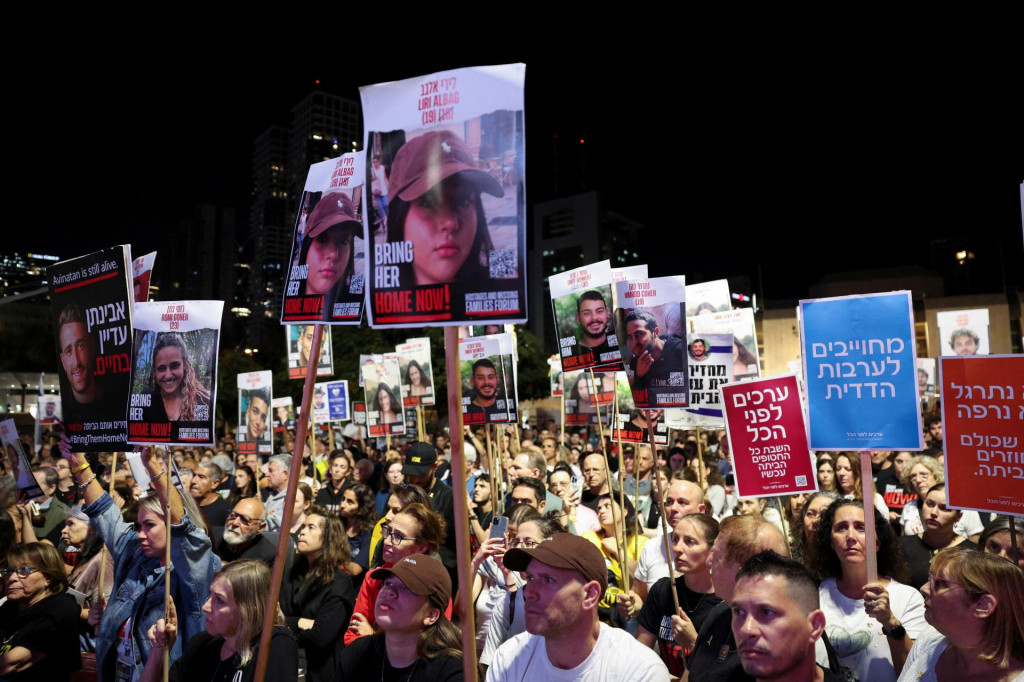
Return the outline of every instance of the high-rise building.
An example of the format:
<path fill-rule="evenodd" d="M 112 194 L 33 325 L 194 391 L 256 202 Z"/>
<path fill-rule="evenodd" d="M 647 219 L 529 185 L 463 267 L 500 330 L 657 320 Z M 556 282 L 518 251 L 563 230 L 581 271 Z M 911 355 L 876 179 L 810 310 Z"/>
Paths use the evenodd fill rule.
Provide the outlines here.
<path fill-rule="evenodd" d="M 358 149 L 361 141 L 361 117 L 358 102 L 317 90 L 310 93 L 292 108 L 289 127 L 271 126 L 254 140 L 252 166 L 253 184 L 250 224 L 251 234 L 245 244 L 252 257 L 250 275 L 250 299 L 252 307 L 247 336 L 247 344 L 254 347 L 259 344 L 262 319 L 278 319 L 292 241 L 297 204 L 310 165 Z"/>
<path fill-rule="evenodd" d="M 551 353 L 556 349 L 551 316 L 550 290 L 547 279 L 550 275 L 606 259 L 611 260 L 611 267 L 623 267 L 640 263 L 639 235 L 643 225 L 619 214 L 603 209 L 598 192 L 591 191 L 539 203 L 535 206 L 532 231 L 528 233 L 528 270 L 530 274 L 529 303 L 529 327 Z"/>

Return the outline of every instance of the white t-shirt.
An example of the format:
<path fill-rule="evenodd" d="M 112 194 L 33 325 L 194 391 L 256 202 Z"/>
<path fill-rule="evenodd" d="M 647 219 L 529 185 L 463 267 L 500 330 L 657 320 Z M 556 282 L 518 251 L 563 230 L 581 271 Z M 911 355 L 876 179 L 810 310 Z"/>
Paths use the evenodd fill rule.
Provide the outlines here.
<path fill-rule="evenodd" d="M 668 562 L 664 547 L 663 535 L 659 524 L 658 534 L 642 547 L 637 559 L 637 567 L 634 573 L 635 579 L 645 583 L 649 590 L 656 582 L 662 578 L 670 577 Z"/>
<path fill-rule="evenodd" d="M 832 645 L 836 651 L 841 665 L 851 668 L 861 680 L 876 682 L 895 682 L 897 678 L 887 638 L 880 623 L 866 613 L 863 599 L 857 600 L 849 599 L 838 590 L 835 578 L 827 578 L 819 587 L 821 609 L 826 615 L 826 632 Z M 889 595 L 891 611 L 904 627 L 911 639 L 917 639 L 926 626 L 924 615 L 924 601 L 920 591 L 891 579 L 887 589 Z"/>
<path fill-rule="evenodd" d="M 486 682 L 520 682 L 524 680 L 539 680 L 559 682 L 573 682 L 579 680 L 587 680 L 611 682 L 668 682 L 669 674 L 665 665 L 653 650 L 640 644 L 624 630 L 611 628 L 602 623 L 598 639 L 592 652 L 582 663 L 573 669 L 565 670 L 552 665 L 546 653 L 545 638 L 524 632 L 509 640 L 498 649 L 487 672 Z"/>
<path fill-rule="evenodd" d="M 960 520 L 955 523 L 953 529 L 955 534 L 967 538 L 973 535 L 978 535 L 984 530 L 984 526 L 977 511 L 971 510 L 963 510 Z M 917 504 L 913 502 L 905 505 L 901 514 L 900 522 L 903 527 L 904 535 L 915 535 L 923 533 L 924 527 Z"/>
<path fill-rule="evenodd" d="M 939 658 L 949 645 L 948 641 L 945 637 L 929 626 L 920 638 L 916 640 L 910 651 L 902 672 L 899 678 L 899 682 L 937 682 L 935 670 Z M 1024 682 L 1024 671 L 1013 678 L 1013 682 Z"/>

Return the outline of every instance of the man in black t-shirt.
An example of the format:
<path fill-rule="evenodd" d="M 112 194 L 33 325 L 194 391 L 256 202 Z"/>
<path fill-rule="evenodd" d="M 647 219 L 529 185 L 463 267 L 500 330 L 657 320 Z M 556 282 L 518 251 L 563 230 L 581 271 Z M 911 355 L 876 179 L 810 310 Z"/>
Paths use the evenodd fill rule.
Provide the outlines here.
<path fill-rule="evenodd" d="M 732 630 L 740 662 L 745 673 L 759 680 L 785 680 L 793 682 L 821 682 L 841 679 L 815 663 L 815 643 L 824 633 L 826 618 L 820 607 L 817 583 L 804 566 L 798 562 L 768 551 L 754 556 L 745 563 L 737 575 L 732 597 Z"/>

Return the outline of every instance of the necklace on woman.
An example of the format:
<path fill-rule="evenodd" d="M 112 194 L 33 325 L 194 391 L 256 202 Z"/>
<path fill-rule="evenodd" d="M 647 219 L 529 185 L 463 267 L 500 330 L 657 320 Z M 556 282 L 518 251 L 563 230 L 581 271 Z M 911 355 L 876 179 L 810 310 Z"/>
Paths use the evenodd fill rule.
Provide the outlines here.
<path fill-rule="evenodd" d="M 390 665 L 390 661 L 389 661 L 385 651 L 385 654 L 382 660 L 381 673 L 381 682 L 384 682 L 384 678 L 385 664 Z M 408 677 L 406 678 L 406 682 L 410 682 L 412 676 L 419 662 L 419 658 L 417 658 L 411 667 Z M 391 666 L 392 670 L 397 671 L 400 669 Z"/>

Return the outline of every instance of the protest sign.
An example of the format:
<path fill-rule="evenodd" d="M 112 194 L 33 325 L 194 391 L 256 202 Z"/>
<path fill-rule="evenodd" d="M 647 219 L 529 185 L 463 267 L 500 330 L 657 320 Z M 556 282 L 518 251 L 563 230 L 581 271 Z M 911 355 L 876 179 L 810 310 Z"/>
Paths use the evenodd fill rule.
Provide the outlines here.
<path fill-rule="evenodd" d="M 371 325 L 405 327 L 512 322 L 526 322 L 526 249 L 525 156 L 523 114 L 524 64 L 459 69 L 360 89 L 364 120 L 367 177 L 371 177 L 372 202 L 365 221 L 374 238 L 369 254 L 368 304 Z"/>
<path fill-rule="evenodd" d="M 148 301 L 150 288 L 150 283 L 156 255 L 155 251 L 135 259 L 132 263 L 133 291 L 133 298 L 134 302 L 144 302 Z"/>
<path fill-rule="evenodd" d="M 985 309 L 937 312 L 936 318 L 942 356 L 961 356 L 988 355 L 990 351 L 989 324 L 989 311 Z"/>
<path fill-rule="evenodd" d="M 40 427 L 47 429 L 52 428 L 55 423 L 62 418 L 61 402 L 59 396 L 48 394 L 37 396 L 37 421 Z"/>
<path fill-rule="evenodd" d="M 695 316 L 725 312 L 731 310 L 731 300 L 728 280 L 723 279 L 706 282 L 687 284 L 685 292 L 689 308 L 689 314 Z"/>
<path fill-rule="evenodd" d="M 612 433 L 612 439 L 625 443 L 646 443 L 650 442 L 648 423 L 648 416 L 654 425 L 655 436 L 654 445 L 668 445 L 668 427 L 664 417 L 669 410 L 643 408 L 624 411 L 619 411 L 619 419 Z"/>
<path fill-rule="evenodd" d="M 597 409 L 590 399 L 590 390 L 591 384 L 588 370 L 576 370 L 561 373 L 568 389 L 565 396 L 566 425 L 584 425 L 597 424 Z"/>
<path fill-rule="evenodd" d="M 327 400 L 327 396 L 328 392 L 327 387 L 328 382 L 319 382 L 314 384 L 313 397 L 313 403 L 311 409 L 311 418 L 317 424 L 329 421 L 330 417 L 330 412 Z"/>
<path fill-rule="evenodd" d="M 375 355 L 370 361 L 363 364 L 361 368 L 365 391 L 368 434 L 372 437 L 384 437 L 390 435 L 401 435 L 405 433 L 404 415 L 399 364 L 397 358 Z"/>
<path fill-rule="evenodd" d="M 512 331 L 495 335 L 499 342 L 500 355 L 502 366 L 501 378 L 503 383 L 501 393 L 504 397 L 508 416 L 505 421 L 518 422 L 518 411 L 517 372 L 518 362 L 516 336 Z"/>
<path fill-rule="evenodd" d="M 27 499 L 38 499 L 45 496 L 37 483 L 13 419 L 9 419 L 0 422 L 0 442 L 3 446 L 6 469 L 13 478 L 23 497 Z"/>
<path fill-rule="evenodd" d="M 327 382 L 328 421 L 348 421 L 350 418 L 349 399 L 348 384 L 347 380 Z"/>
<path fill-rule="evenodd" d="M 722 428 L 724 421 L 723 409 L 720 400 L 720 387 L 732 382 L 733 360 L 733 334 L 708 333 L 704 334 L 690 333 L 687 337 L 687 350 L 689 362 L 689 406 L 681 408 L 684 414 L 684 428 L 702 427 L 709 428 Z"/>
<path fill-rule="evenodd" d="M 732 357 L 733 361 L 733 381 L 740 381 L 760 377 L 759 355 L 753 311 L 747 307 L 724 312 L 708 313 L 692 316 L 687 319 L 690 331 L 698 334 L 717 333 L 730 333 L 733 337 Z"/>
<path fill-rule="evenodd" d="M 288 373 L 289 379 L 305 379 L 309 362 L 309 355 L 315 329 L 314 325 L 284 325 L 288 352 Z M 330 376 L 334 374 L 333 361 L 331 327 L 326 325 L 322 333 L 321 340 L 320 355 L 316 370 L 316 376 Z"/>
<path fill-rule="evenodd" d="M 918 380 L 918 385 L 919 399 L 925 399 L 935 396 L 935 388 L 937 384 L 936 377 L 936 360 L 933 358 L 917 358 Z"/>
<path fill-rule="evenodd" d="M 598 367 L 614 370 L 622 367 L 618 338 L 615 333 L 611 291 L 612 278 L 610 262 L 607 260 L 549 276 L 554 322 L 563 372 Z"/>
<path fill-rule="evenodd" d="M 942 384 L 943 440 L 947 507 L 1024 516 L 1024 387 L 1021 380 L 1024 375 L 1024 355 L 997 355 L 984 357 L 940 358 L 940 373 Z"/>
<path fill-rule="evenodd" d="M 612 285 L 617 282 L 644 279 L 648 278 L 648 267 L 645 263 L 640 265 L 629 266 L 618 268 L 611 268 L 611 281 Z M 613 285 L 611 289 L 612 295 L 611 310 L 621 307 L 617 299 L 617 292 Z"/>
<path fill-rule="evenodd" d="M 470 337 L 459 343 L 458 355 L 462 390 L 462 402 L 463 422 L 466 426 L 488 423 L 504 423 L 509 421 L 509 413 L 504 393 L 506 384 L 502 359 L 502 346 L 497 335 L 480 337 Z"/>
<path fill-rule="evenodd" d="M 797 379 L 793 374 L 722 386 L 721 391 L 738 495 L 739 498 L 790 495 L 817 491 L 817 477 L 808 445 L 807 434 Z"/>
<path fill-rule="evenodd" d="M 619 307 L 615 308 L 615 321 L 622 358 L 632 388 L 634 404 L 638 408 L 659 408 L 684 406 L 689 405 L 686 344 L 683 323 L 686 317 L 685 298 L 685 278 L 680 276 L 622 281 L 614 284 Z"/>
<path fill-rule="evenodd" d="M 131 295 L 129 246 L 117 246 L 56 264 L 46 269 L 50 285 L 50 305 L 58 351 L 62 367 L 59 376 L 65 428 L 73 450 L 79 452 L 122 450 L 127 442 L 128 431 L 127 416 L 131 376 L 132 320 L 133 299 Z"/>
<path fill-rule="evenodd" d="M 237 383 L 239 394 L 239 413 L 236 451 L 245 454 L 255 453 L 268 454 L 273 453 L 272 430 L 270 411 L 272 403 L 272 374 L 269 370 L 237 374 Z"/>
<path fill-rule="evenodd" d="M 299 200 L 281 315 L 281 322 L 319 321 L 329 324 L 360 324 L 364 298 L 366 240 L 362 221 L 363 203 L 363 152 L 353 152 L 311 165 Z"/>
<path fill-rule="evenodd" d="M 405 407 L 415 407 L 421 405 L 435 405 L 433 369 L 431 360 L 430 339 L 426 337 L 407 339 L 406 344 L 400 344 L 396 348 L 402 380 L 403 399 Z"/>
<path fill-rule="evenodd" d="M 178 301 L 174 302 L 140 302 L 135 304 L 134 313 L 135 330 L 132 385 L 129 412 L 129 443 L 136 444 L 166 443 L 215 444 L 215 420 L 218 344 L 224 301 Z"/>
<path fill-rule="evenodd" d="M 272 407 L 274 412 L 273 423 L 273 429 L 275 433 L 281 433 L 289 429 L 293 429 L 296 427 L 293 401 L 291 396 L 272 399 Z"/>
<path fill-rule="evenodd" d="M 919 450 L 923 447 L 921 418 L 917 395 L 916 360 L 913 311 L 910 291 L 806 300 L 800 302 L 803 374 L 807 395 L 810 447 L 814 450 Z"/>
<path fill-rule="evenodd" d="M 362 428 L 367 424 L 366 402 L 352 402 L 351 407 L 353 416 L 352 421 L 357 427 Z"/>
<path fill-rule="evenodd" d="M 561 367 L 561 361 L 557 355 L 552 355 L 547 359 L 549 370 L 548 374 L 550 385 L 550 395 L 553 397 L 559 397 L 563 395 L 564 390 L 563 375 Z"/>

